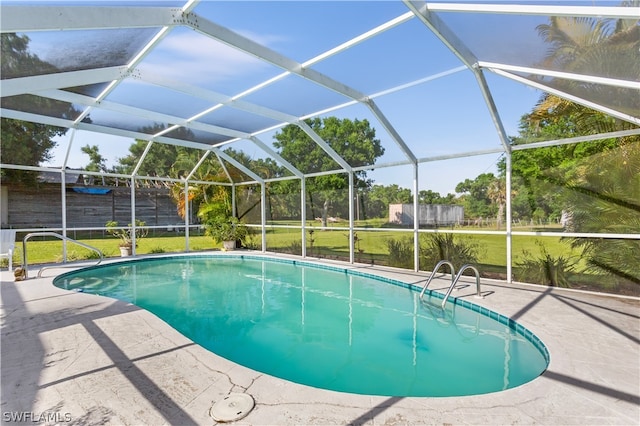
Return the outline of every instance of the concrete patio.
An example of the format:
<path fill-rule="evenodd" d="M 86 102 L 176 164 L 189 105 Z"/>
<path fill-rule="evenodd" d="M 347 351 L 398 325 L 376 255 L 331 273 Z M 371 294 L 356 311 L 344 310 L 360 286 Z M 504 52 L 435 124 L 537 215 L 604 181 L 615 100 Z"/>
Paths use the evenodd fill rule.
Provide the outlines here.
<path fill-rule="evenodd" d="M 483 299 L 470 301 L 511 317 L 534 332 L 546 344 L 551 356 L 550 367 L 541 377 L 520 387 L 496 393 L 466 397 L 430 398 L 377 397 L 338 393 L 295 384 L 247 369 L 215 355 L 184 337 L 154 315 L 135 306 L 104 297 L 62 290 L 52 286 L 52 277 L 69 269 L 46 270 L 42 277 L 16 283 L 6 270 L 2 270 L 2 328 L 1 355 L 2 423 L 90 425 L 208 425 L 217 423 L 208 414 L 212 405 L 232 392 L 250 394 L 257 404 L 247 417 L 233 424 L 270 425 L 543 424 L 618 425 L 640 424 L 640 300 L 527 285 L 513 285 L 487 280 L 482 281 L 483 291 L 490 293 Z M 411 283 L 424 282 L 424 274 L 360 265 L 345 265 L 351 268 L 361 268 Z M 471 297 L 475 289 L 469 285 L 457 297 Z M 443 288 L 445 282 L 435 280 L 432 288 Z M 35 278 L 38 269 L 32 269 L 29 274 Z"/>

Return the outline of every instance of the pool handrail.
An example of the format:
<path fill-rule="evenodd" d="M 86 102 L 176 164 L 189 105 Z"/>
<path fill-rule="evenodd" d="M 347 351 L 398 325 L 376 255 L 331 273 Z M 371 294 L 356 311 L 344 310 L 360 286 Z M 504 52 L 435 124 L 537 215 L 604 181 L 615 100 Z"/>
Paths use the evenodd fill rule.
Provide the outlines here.
<path fill-rule="evenodd" d="M 103 253 L 98 249 L 94 247 L 84 243 L 77 241 L 73 239 L 54 232 L 34 232 L 26 235 L 23 239 L 23 262 L 22 267 L 25 281 L 28 277 L 28 270 L 27 251 L 27 247 L 26 243 L 31 237 L 38 236 L 51 236 L 56 237 L 64 241 L 68 241 L 94 251 L 99 254 L 100 258 L 96 264 L 97 265 L 101 263 L 104 257 Z M 59 267 L 58 265 L 54 266 L 46 266 L 41 268 L 38 273 L 37 277 L 40 278 L 43 271 L 50 268 Z"/>
<path fill-rule="evenodd" d="M 439 268 L 443 265 L 446 265 L 450 267 L 451 271 L 451 277 L 452 285 L 453 285 L 455 273 L 455 269 L 452 263 L 446 260 L 440 260 L 436 265 L 432 271 L 423 288 L 419 296 L 420 299 L 422 299 L 425 292 L 427 288 L 431 282 Z"/>
<path fill-rule="evenodd" d="M 474 266 L 470 264 L 466 264 L 461 267 L 458 273 L 452 281 L 452 283 L 449 288 L 445 295 L 441 305 L 444 310 L 447 300 L 453 289 L 458 280 L 462 277 L 463 272 L 467 269 L 471 269 L 475 272 L 477 293 L 476 296 L 478 298 L 483 298 L 481 293 L 480 280 L 480 275 L 478 269 Z"/>

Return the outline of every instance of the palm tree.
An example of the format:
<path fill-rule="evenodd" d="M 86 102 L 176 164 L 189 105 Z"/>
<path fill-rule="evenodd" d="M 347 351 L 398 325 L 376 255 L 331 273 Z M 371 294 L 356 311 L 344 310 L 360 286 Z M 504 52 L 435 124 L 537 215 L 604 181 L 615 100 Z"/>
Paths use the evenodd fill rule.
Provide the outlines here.
<path fill-rule="evenodd" d="M 492 202 L 493 203 L 498 204 L 498 210 L 496 218 L 497 227 L 501 229 L 504 216 L 504 212 L 506 201 L 506 182 L 504 178 L 497 178 L 489 186 L 487 191 L 487 195 Z"/>
<path fill-rule="evenodd" d="M 571 207 L 575 229 L 579 232 L 608 233 L 637 233 L 640 228 L 640 140 L 633 142 L 591 157 L 578 167 L 574 181 L 567 192 L 567 200 Z M 591 270 L 619 277 L 640 285 L 640 272 L 638 268 L 640 261 L 640 240 L 614 239 L 594 239 L 576 238 L 571 240 L 574 247 L 584 247 L 583 256 Z"/>
<path fill-rule="evenodd" d="M 610 142 L 576 144 L 570 148 L 573 159 L 551 173 L 549 178 L 565 189 L 563 195 L 577 232 L 604 233 L 637 233 L 640 226 L 640 136 L 626 136 Z M 640 31 L 639 20 L 618 20 L 586 18 L 551 17 L 549 23 L 537 27 L 539 34 L 551 46 L 540 66 L 548 69 L 634 81 L 640 80 Z M 527 118 L 530 129 L 549 127 L 562 123 L 571 123 L 569 136 L 591 134 L 635 128 L 632 124 L 606 115 L 554 95 L 544 95 Z M 584 248 L 583 256 L 592 270 L 618 277 L 623 280 L 640 283 L 637 266 L 640 262 L 640 241 L 625 239 L 596 239 L 574 238 L 571 244 Z M 630 89 L 562 79 L 554 79 L 544 82 L 567 93 L 595 101 L 634 116 L 640 116 L 640 97 Z M 635 0 L 622 3 L 626 6 L 640 6 L 640 0 Z M 573 151 L 581 151 L 579 156 L 573 157 Z"/>
<path fill-rule="evenodd" d="M 543 68 L 581 74 L 635 81 L 640 80 L 640 56 L 634 53 L 640 50 L 640 31 L 639 20 L 627 19 L 614 20 L 582 17 L 563 17 L 555 16 L 549 18 L 549 23 L 537 26 L 538 33 L 550 46 L 545 57 L 538 66 Z M 631 115 L 638 116 L 640 111 L 640 97 L 632 90 L 598 84 L 560 79 L 554 79 L 545 83 L 566 92 L 583 98 L 590 99 Z M 578 105 L 554 95 L 545 95 L 534 109 L 534 118 L 543 119 L 548 114 L 578 114 L 581 119 L 593 113 L 590 109 Z M 640 0 L 622 2 L 623 6 L 640 7 Z M 610 124 L 601 129 L 595 128 L 594 131 L 611 131 Z"/>

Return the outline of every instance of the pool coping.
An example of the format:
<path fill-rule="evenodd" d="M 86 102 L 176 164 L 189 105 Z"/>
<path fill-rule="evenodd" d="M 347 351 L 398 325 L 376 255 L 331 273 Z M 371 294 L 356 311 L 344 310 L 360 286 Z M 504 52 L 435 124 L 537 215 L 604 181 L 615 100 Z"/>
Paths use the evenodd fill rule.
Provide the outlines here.
<path fill-rule="evenodd" d="M 255 409 L 236 424 L 418 424 L 430 423 L 503 424 L 509 423 L 576 424 L 640 424 L 639 374 L 640 342 L 639 299 L 618 298 L 545 287 L 482 280 L 482 286 L 493 292 L 483 299 L 475 299 L 472 304 L 515 320 L 543 341 L 551 355 L 550 365 L 542 376 L 522 386 L 496 393 L 466 397 L 410 398 L 373 397 L 321 390 L 267 376 L 229 362 L 195 345 L 149 312 L 104 297 L 66 291 L 54 287 L 50 276 L 14 283 L 7 271 L 2 271 L 2 414 L 16 412 L 69 414 L 72 419 L 95 419 L 112 424 L 212 424 L 208 411 L 213 403 L 231 392 L 250 393 L 256 401 Z M 321 265 L 397 280 L 413 286 L 426 281 L 426 274 L 390 268 L 256 252 L 244 256 L 266 257 Z M 436 278 L 432 285 L 436 292 L 448 287 L 449 280 Z M 463 304 L 473 293 L 463 288 L 455 298 Z"/>

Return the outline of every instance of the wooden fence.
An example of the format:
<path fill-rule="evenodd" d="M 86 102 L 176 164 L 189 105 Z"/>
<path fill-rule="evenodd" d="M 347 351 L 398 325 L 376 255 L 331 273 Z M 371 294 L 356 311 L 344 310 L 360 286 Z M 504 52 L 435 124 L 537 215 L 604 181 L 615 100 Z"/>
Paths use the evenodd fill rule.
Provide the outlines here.
<path fill-rule="evenodd" d="M 131 222 L 131 192 L 129 187 L 92 187 L 66 186 L 66 219 L 68 228 L 103 227 L 107 221 L 113 220 L 118 221 L 120 225 L 126 225 Z M 3 201 L 3 227 L 18 228 L 58 228 L 62 226 L 62 196 L 60 184 L 40 184 L 36 187 L 5 186 Z M 177 213 L 176 206 L 170 196 L 168 189 L 162 188 L 135 188 L 136 218 L 145 222 L 149 226 L 160 226 L 180 224 L 185 222 Z"/>

